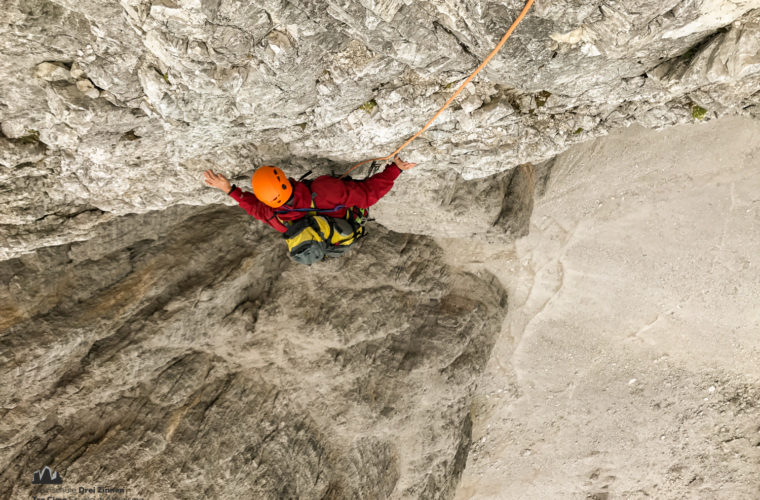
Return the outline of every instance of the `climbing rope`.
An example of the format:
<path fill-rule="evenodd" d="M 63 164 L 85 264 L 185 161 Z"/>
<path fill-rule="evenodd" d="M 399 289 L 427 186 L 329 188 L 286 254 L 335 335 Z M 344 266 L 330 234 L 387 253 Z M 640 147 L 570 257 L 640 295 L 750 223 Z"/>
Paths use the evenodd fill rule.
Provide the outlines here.
<path fill-rule="evenodd" d="M 399 148 L 389 155 L 385 157 L 371 159 L 363 161 L 353 166 L 340 177 L 345 177 L 358 167 L 366 163 L 377 161 L 382 162 L 394 157 L 399 154 L 402 150 L 425 131 L 449 106 L 461 92 L 500 50 L 526 15 L 535 0 L 528 0 L 521 12 L 494 49 L 482 62 L 475 70 L 457 89 L 454 93 L 431 119 L 415 134 L 402 144 Z"/>

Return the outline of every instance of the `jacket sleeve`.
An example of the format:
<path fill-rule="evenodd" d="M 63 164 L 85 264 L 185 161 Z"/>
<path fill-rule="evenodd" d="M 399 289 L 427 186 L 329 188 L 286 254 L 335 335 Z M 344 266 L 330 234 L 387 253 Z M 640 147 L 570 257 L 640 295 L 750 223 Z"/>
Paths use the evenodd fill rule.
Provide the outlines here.
<path fill-rule="evenodd" d="M 323 177 L 324 185 L 318 188 L 314 186 L 317 193 L 322 189 L 330 192 L 330 198 L 340 204 L 362 208 L 368 208 L 376 203 L 392 189 L 395 179 L 403 172 L 394 163 L 386 167 L 383 171 L 368 178 L 360 181 L 348 180 L 342 180 L 332 177 Z"/>
<path fill-rule="evenodd" d="M 275 221 L 277 220 L 273 209 L 259 200 L 253 193 L 243 191 L 243 190 L 236 186 L 229 194 L 248 214 L 282 232 L 285 231 Z"/>

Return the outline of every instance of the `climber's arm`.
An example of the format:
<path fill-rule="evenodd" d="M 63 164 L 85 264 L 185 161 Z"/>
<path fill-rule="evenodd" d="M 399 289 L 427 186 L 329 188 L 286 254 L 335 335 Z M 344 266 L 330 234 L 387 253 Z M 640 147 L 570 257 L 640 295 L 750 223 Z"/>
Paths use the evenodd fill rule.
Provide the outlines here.
<path fill-rule="evenodd" d="M 387 166 L 383 171 L 368 178 L 360 181 L 348 180 L 340 180 L 336 178 L 324 177 L 319 180 L 329 185 L 324 187 L 331 192 L 338 203 L 348 206 L 353 206 L 361 208 L 367 208 L 376 203 L 392 188 L 395 180 L 400 174 L 402 170 L 407 170 L 414 167 L 417 163 L 408 163 L 396 158 L 393 163 Z"/>
<path fill-rule="evenodd" d="M 267 205 L 258 200 L 254 194 L 249 192 L 245 192 L 241 189 L 233 185 L 221 174 L 215 174 L 211 169 L 204 173 L 206 184 L 221 190 L 230 196 L 249 214 L 257 219 L 270 225 L 279 231 L 283 231 L 282 225 L 278 223 L 273 209 Z"/>
<path fill-rule="evenodd" d="M 263 203 L 252 193 L 244 191 L 240 188 L 233 185 L 231 190 L 228 194 L 250 215 L 264 222 L 269 224 L 271 220 L 275 217 L 274 209 Z"/>

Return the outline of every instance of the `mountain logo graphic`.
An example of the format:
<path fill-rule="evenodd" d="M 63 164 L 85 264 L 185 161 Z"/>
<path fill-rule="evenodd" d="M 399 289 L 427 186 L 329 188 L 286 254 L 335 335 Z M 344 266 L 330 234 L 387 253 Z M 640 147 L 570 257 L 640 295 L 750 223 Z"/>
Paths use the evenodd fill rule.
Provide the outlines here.
<path fill-rule="evenodd" d="M 41 471 L 36 471 L 34 472 L 32 484 L 62 484 L 62 478 L 57 472 L 53 471 L 46 465 Z"/>

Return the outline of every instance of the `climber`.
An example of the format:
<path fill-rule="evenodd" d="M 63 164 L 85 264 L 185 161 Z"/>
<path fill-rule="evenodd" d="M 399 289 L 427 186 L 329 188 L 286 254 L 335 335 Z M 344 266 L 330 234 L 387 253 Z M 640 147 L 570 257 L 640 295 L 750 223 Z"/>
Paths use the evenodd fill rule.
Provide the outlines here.
<path fill-rule="evenodd" d="M 252 194 L 230 184 L 227 178 L 210 170 L 204 171 L 205 183 L 224 192 L 235 200 L 246 212 L 285 235 L 291 254 L 297 261 L 307 264 L 320 260 L 325 256 L 324 248 L 304 250 L 304 239 L 309 239 L 310 245 L 316 236 L 307 238 L 300 232 L 308 225 L 306 220 L 297 225 L 296 221 L 307 218 L 313 228 L 317 222 L 323 225 L 322 238 L 327 241 L 328 247 L 347 246 L 360 236 L 359 232 L 357 210 L 366 209 L 377 202 L 389 192 L 402 170 L 408 170 L 417 165 L 396 157 L 383 171 L 363 180 L 340 179 L 329 175 L 320 176 L 309 182 L 302 182 L 287 178 L 281 169 L 271 166 L 260 166 L 252 176 Z M 350 231 L 353 238 L 340 239 L 340 235 L 347 236 L 346 224 L 334 223 L 341 220 L 350 222 L 352 227 Z M 319 228 L 309 234 L 320 234 Z M 331 224 L 334 228 L 324 226 L 325 222 Z M 294 233 L 298 233 L 298 237 L 294 238 Z M 327 255 L 333 255 L 328 250 Z"/>

